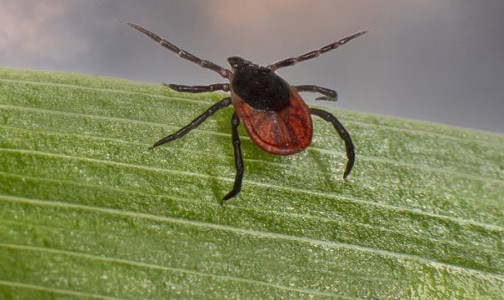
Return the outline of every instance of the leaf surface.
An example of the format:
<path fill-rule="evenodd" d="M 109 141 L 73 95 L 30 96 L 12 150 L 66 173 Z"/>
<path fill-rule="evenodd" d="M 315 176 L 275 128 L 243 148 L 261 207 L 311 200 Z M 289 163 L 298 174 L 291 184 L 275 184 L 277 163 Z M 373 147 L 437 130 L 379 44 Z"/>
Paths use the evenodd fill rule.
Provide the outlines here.
<path fill-rule="evenodd" d="M 0 298 L 29 299 L 67 298 L 71 299 L 190 298 L 414 298 L 498 298 L 504 294 L 504 137 L 500 135 L 409 120 L 366 114 L 332 110 L 350 133 L 356 146 L 356 163 L 347 183 L 341 179 L 346 162 L 344 147 L 331 125 L 314 116 L 314 141 L 307 150 L 294 156 L 273 156 L 258 149 L 240 128 L 245 170 L 242 192 L 221 210 L 218 202 L 232 187 L 235 173 L 230 133 L 231 107 L 223 109 L 185 137 L 148 152 L 147 146 L 185 125 L 211 105 L 222 98 L 222 94 L 180 94 L 161 86 L 85 75 L 6 69 L 0 70 Z"/>

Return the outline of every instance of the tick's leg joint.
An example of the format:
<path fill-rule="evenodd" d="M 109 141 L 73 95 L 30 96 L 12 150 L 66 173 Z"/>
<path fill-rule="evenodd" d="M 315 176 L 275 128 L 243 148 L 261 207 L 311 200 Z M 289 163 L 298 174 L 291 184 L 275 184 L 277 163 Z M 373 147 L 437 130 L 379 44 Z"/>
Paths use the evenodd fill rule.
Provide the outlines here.
<path fill-rule="evenodd" d="M 151 150 L 154 148 L 166 143 L 182 137 L 193 129 L 200 125 L 204 121 L 209 117 L 213 115 L 216 111 L 231 104 L 231 98 L 228 97 L 221 100 L 213 105 L 209 108 L 203 113 L 186 126 L 182 128 L 175 133 L 168 136 L 158 141 L 151 147 L 147 150 Z"/>
<path fill-rule="evenodd" d="M 343 176 L 344 180 L 348 176 L 352 169 L 355 159 L 354 146 L 349 134 L 343 126 L 337 119 L 335 116 L 328 112 L 320 109 L 314 108 L 310 108 L 310 112 L 314 115 L 316 115 L 329 122 L 332 124 L 342 139 L 344 140 L 346 149 L 346 154 L 348 159 L 346 167 Z"/>
<path fill-rule="evenodd" d="M 336 101 L 338 96 L 336 91 L 326 88 L 314 85 L 301 85 L 299 86 L 294 86 L 295 89 L 299 92 L 313 92 L 322 94 L 324 96 L 317 97 L 316 100 L 335 101 Z"/>
<path fill-rule="evenodd" d="M 197 93 L 208 92 L 216 91 L 221 90 L 226 92 L 229 91 L 229 84 L 226 83 L 222 84 L 214 84 L 203 86 L 190 86 L 173 84 L 169 84 L 163 83 L 163 85 L 168 87 L 176 91 L 181 92 Z"/>
<path fill-rule="evenodd" d="M 204 68 L 209 69 L 218 73 L 223 77 L 228 79 L 232 77 L 232 72 L 216 64 L 206 60 L 203 60 L 188 52 L 179 48 L 173 44 L 163 38 L 144 28 L 138 25 L 131 23 L 126 22 L 127 23 L 122 23 L 144 34 L 164 47 L 169 50 L 176 53 L 180 57 L 187 60 L 197 64 Z"/>
<path fill-rule="evenodd" d="M 351 40 L 356 38 L 366 33 L 366 31 L 362 31 L 349 36 L 344 38 L 338 41 L 323 47 L 317 50 L 314 50 L 299 56 L 282 60 L 267 66 L 267 68 L 273 71 L 283 67 L 291 66 L 299 62 L 300 62 L 315 58 L 328 51 L 335 49 Z"/>
<path fill-rule="evenodd" d="M 238 132 L 238 126 L 240 123 L 239 119 L 235 113 L 234 113 L 231 120 L 232 130 L 232 142 L 234 149 L 235 164 L 236 170 L 236 174 L 233 189 L 227 194 L 223 198 L 220 204 L 222 208 L 224 201 L 228 200 L 236 195 L 240 192 L 242 181 L 244 169 Z"/>

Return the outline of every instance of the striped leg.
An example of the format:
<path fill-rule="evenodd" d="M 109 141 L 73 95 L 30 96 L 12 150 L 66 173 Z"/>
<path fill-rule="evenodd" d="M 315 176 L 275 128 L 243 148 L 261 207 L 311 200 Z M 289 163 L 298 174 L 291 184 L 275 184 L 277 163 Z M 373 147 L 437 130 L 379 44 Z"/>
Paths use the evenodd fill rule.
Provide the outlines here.
<path fill-rule="evenodd" d="M 220 90 L 225 91 L 229 91 L 229 84 L 213 84 L 205 86 L 191 86 L 172 84 L 166 84 L 164 83 L 162 84 L 170 88 L 179 92 L 199 93 L 206 92 L 210 92 Z"/>
<path fill-rule="evenodd" d="M 158 43 L 162 46 L 171 51 L 177 53 L 178 56 L 185 59 L 197 64 L 204 68 L 212 70 L 218 73 L 225 78 L 231 78 L 232 72 L 213 63 L 209 61 L 201 59 L 186 51 L 179 48 L 168 41 L 164 39 L 150 31 L 138 25 L 131 23 L 125 22 L 120 22 L 132 28 L 137 30 L 146 35 Z"/>
<path fill-rule="evenodd" d="M 356 38 L 366 33 L 366 31 L 362 31 L 349 36 L 344 38 L 336 42 L 323 47 L 317 50 L 314 50 L 297 57 L 285 59 L 272 64 L 267 66 L 270 70 L 274 71 L 280 68 L 294 65 L 294 64 L 320 56 L 321 54 L 331 50 L 335 49 L 351 40 Z"/>
<path fill-rule="evenodd" d="M 316 100 L 336 101 L 337 99 L 337 95 L 336 91 L 326 88 L 318 86 L 312 85 L 302 85 L 298 86 L 294 86 L 298 92 L 313 92 L 322 94 L 323 96 L 317 97 Z"/>

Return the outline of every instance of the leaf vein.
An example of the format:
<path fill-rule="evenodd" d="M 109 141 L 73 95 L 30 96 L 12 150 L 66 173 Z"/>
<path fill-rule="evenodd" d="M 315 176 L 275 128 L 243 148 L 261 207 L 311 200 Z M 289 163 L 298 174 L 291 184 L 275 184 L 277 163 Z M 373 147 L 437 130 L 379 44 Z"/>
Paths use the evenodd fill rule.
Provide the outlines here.
<path fill-rule="evenodd" d="M 78 187 L 91 187 L 97 190 L 108 190 L 143 196 L 160 197 L 193 204 L 199 202 L 191 199 L 171 196 L 163 194 L 148 193 L 122 188 L 120 189 L 108 186 L 99 185 L 84 183 L 81 181 L 61 180 L 57 179 L 36 177 L 27 176 L 20 174 L 8 173 L 0 171 L 0 176 L 23 178 L 23 179 L 28 180 L 46 182 L 53 182 L 64 183 L 68 185 L 72 185 Z M 335 220 L 327 217 L 323 217 L 315 215 L 292 213 L 277 211 L 272 209 L 268 210 L 243 207 L 231 203 L 226 206 L 246 211 L 251 211 L 263 213 L 270 213 L 274 215 L 279 215 L 303 219 L 307 218 L 314 219 L 323 222 L 334 222 Z M 392 233 L 400 234 L 406 237 L 417 237 L 413 234 L 409 235 L 397 230 L 393 230 L 382 226 L 376 226 L 358 221 L 356 221 L 351 224 L 358 224 L 361 226 L 369 228 L 377 228 L 384 231 Z M 425 237 L 421 239 L 433 242 L 453 245 L 460 247 L 464 246 L 472 248 L 475 246 L 453 241 Z M 484 249 L 490 253 L 500 254 L 504 253 L 485 246 Z M 341 224 L 350 224 L 348 221 L 337 221 Z M 483 248 L 481 244 L 476 247 L 480 250 Z M 41 199 L 41 201 L 51 201 L 47 199 Z"/>
<path fill-rule="evenodd" d="M 58 294 L 62 294 L 66 295 L 91 298 L 99 299 L 112 300 L 122 299 L 124 298 L 119 298 L 107 296 L 88 293 L 61 289 L 58 289 L 45 286 L 30 284 L 10 281 L 0 280 L 0 285 L 21 288 L 36 290 Z M 6 244 L 0 244 L 0 246 L 4 246 Z"/>
<path fill-rule="evenodd" d="M 321 196 L 338 200 L 342 200 L 385 208 L 385 209 L 401 211 L 409 213 L 413 213 L 447 220 L 462 224 L 469 224 L 479 226 L 494 231 L 502 231 L 504 228 L 496 225 L 483 223 L 470 220 L 465 220 L 423 211 L 417 209 L 413 209 L 385 204 L 371 201 L 327 193 L 284 186 L 279 186 L 261 182 L 246 180 L 246 179 L 242 181 L 252 185 L 270 188 L 285 190 L 298 193 Z M 0 148 L 0 152 L 22 153 L 34 155 L 84 161 L 94 163 L 98 163 L 123 167 L 132 168 L 163 173 L 168 173 L 177 175 L 190 176 L 208 179 L 217 179 L 221 181 L 231 182 L 234 180 L 229 178 L 192 172 L 146 166 L 120 162 L 103 160 L 92 158 L 64 155 L 30 150 L 10 149 Z"/>
<path fill-rule="evenodd" d="M 45 86 L 51 86 L 66 87 L 74 89 L 80 89 L 100 91 L 134 95 L 134 94 L 166 99 L 185 101 L 193 103 L 208 104 L 212 103 L 212 101 L 196 100 L 190 97 L 184 97 L 166 96 L 153 93 L 145 93 L 107 88 L 97 88 L 86 86 L 67 84 L 63 83 L 31 81 L 1 78 L 0 81 L 15 83 L 36 85 Z M 435 133 L 428 131 L 415 130 L 415 129 L 402 128 L 388 125 L 377 124 L 369 122 L 349 120 L 350 123 L 362 125 L 375 128 L 380 128 L 390 130 L 396 130 L 402 132 L 407 132 L 429 136 L 435 136 L 453 140 L 457 140 L 464 141 L 464 137 L 453 136 L 441 133 Z M 478 139 L 479 142 L 484 143 L 492 143 L 482 139 Z M 497 134 L 493 134 L 497 137 L 501 136 Z M 181 95 L 185 95 L 183 92 Z"/>
<path fill-rule="evenodd" d="M 44 252 L 53 254 L 66 255 L 89 260 L 102 261 L 109 263 L 123 264 L 138 267 L 163 271 L 183 273 L 191 275 L 216 278 L 220 279 L 240 282 L 248 284 L 259 285 L 284 290 L 298 292 L 308 294 L 314 294 L 322 296 L 336 296 L 336 294 L 313 290 L 284 286 L 261 281 L 233 276 L 213 274 L 197 271 L 174 267 L 164 266 L 118 258 L 94 255 L 72 251 L 63 250 L 29 246 L 0 243 L 0 247 L 20 250 Z"/>
<path fill-rule="evenodd" d="M 0 198 L 6 201 L 30 204 L 33 205 L 88 211 L 109 215 L 114 215 L 149 220 L 157 222 L 178 224 L 188 226 L 215 230 L 229 232 L 240 235 L 254 236 L 260 238 L 276 239 L 321 246 L 335 249 L 342 248 L 374 255 L 418 262 L 428 265 L 438 265 L 453 269 L 458 271 L 471 273 L 480 277 L 490 276 L 499 280 L 504 281 L 504 276 L 484 271 L 431 260 L 417 255 L 402 253 L 338 242 L 320 240 L 306 237 L 296 236 L 280 233 L 260 231 L 247 229 L 224 225 L 186 219 L 163 216 L 158 216 L 150 214 L 106 208 L 54 201 L 44 201 L 36 199 L 4 195 L 0 194 Z"/>
<path fill-rule="evenodd" d="M 489 178 L 484 178 L 479 176 L 447 169 L 414 164 L 402 161 L 392 160 L 375 156 L 359 155 L 359 159 L 375 162 L 384 163 L 411 168 L 434 172 L 443 173 L 476 181 L 480 181 L 492 183 L 504 184 L 504 180 Z M 0 108 L 14 108 L 27 111 L 33 111 L 42 112 L 50 114 L 58 114 L 62 115 L 83 117 L 113 121 L 129 122 L 133 124 L 140 124 L 167 128 L 165 127 L 175 128 L 175 126 L 171 126 L 159 123 L 114 117 L 85 114 L 48 110 L 36 108 L 31 108 L 19 106 L 4 105 L 0 105 Z M 333 155 L 344 156 L 343 152 L 331 149 L 331 150 L 311 146 L 306 150 L 310 151 L 314 151 Z M 194 132 L 201 132 L 214 135 L 230 137 L 230 134 L 201 129 L 193 129 Z M 251 140 L 248 136 L 242 137 L 239 139 L 246 140 Z"/>

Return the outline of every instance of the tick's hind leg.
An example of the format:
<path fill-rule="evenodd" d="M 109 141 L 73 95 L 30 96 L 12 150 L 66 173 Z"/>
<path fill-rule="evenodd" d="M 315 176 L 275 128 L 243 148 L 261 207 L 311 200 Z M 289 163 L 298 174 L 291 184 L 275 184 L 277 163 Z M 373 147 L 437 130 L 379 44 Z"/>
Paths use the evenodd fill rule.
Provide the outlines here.
<path fill-rule="evenodd" d="M 313 92 L 322 94 L 324 96 L 317 97 L 316 100 L 336 101 L 337 99 L 337 92 L 331 89 L 313 85 L 301 85 L 299 86 L 292 86 L 299 92 Z"/>
<path fill-rule="evenodd" d="M 231 98 L 228 97 L 221 100 L 213 105 L 209 108 L 203 113 L 192 121 L 191 123 L 177 131 L 177 132 L 166 137 L 156 142 L 153 146 L 149 148 L 149 150 L 171 141 L 182 137 L 190 131 L 200 125 L 204 121 L 218 110 L 231 104 Z"/>
<path fill-rule="evenodd" d="M 234 149 L 235 164 L 236 170 L 236 174 L 233 188 L 228 194 L 224 196 L 220 204 L 222 208 L 224 201 L 228 200 L 236 195 L 240 192 L 242 181 L 244 169 L 242 157 L 239 137 L 238 132 L 238 126 L 240 122 L 238 117 L 234 112 L 231 120 L 232 128 L 232 141 Z"/>
<path fill-rule="evenodd" d="M 344 180 L 348 176 L 352 169 L 354 163 L 355 157 L 354 150 L 354 146 L 351 139 L 349 134 L 343 126 L 337 119 L 335 116 L 328 112 L 320 109 L 314 108 L 310 108 L 310 112 L 314 115 L 316 115 L 327 121 L 332 123 L 334 127 L 342 139 L 344 140 L 346 149 L 346 154 L 348 159 L 346 167 L 343 176 Z"/>
<path fill-rule="evenodd" d="M 222 84 L 214 84 L 203 86 L 191 86 L 172 84 L 166 84 L 164 83 L 162 84 L 176 91 L 180 92 L 199 93 L 206 92 L 210 92 L 220 90 L 225 91 L 229 91 L 229 84 L 226 83 Z"/>

